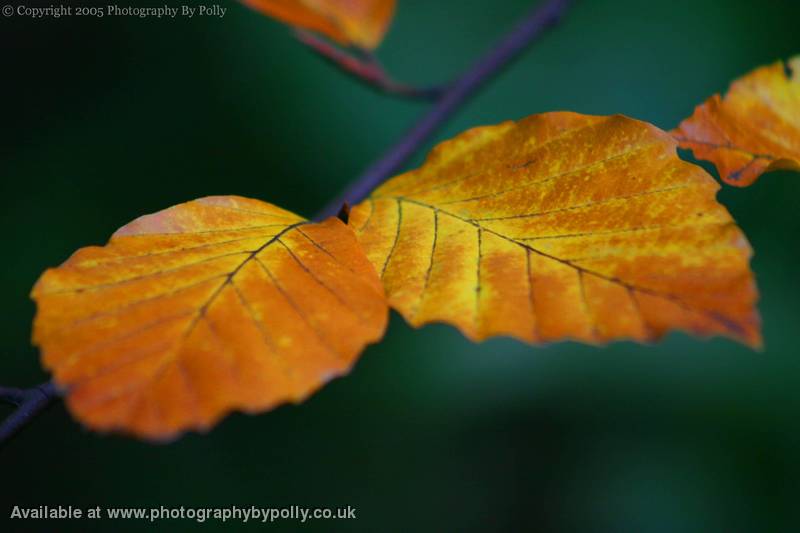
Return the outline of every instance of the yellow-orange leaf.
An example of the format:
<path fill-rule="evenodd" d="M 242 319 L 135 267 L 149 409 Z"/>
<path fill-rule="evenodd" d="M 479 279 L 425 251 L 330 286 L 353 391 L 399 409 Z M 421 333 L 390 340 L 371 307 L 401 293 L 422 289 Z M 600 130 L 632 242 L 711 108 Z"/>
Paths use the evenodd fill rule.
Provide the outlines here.
<path fill-rule="evenodd" d="M 731 185 L 749 186 L 765 171 L 783 169 L 800 171 L 800 55 L 790 60 L 786 66 L 781 62 L 760 68 L 733 82 L 725 98 L 715 95 L 696 108 L 694 114 L 683 122 L 673 133 L 683 148 L 691 149 L 697 158 L 712 161 L 718 169 L 723 180 Z"/>
<path fill-rule="evenodd" d="M 330 379 L 348 371 L 365 345 L 382 337 L 388 312 L 380 281 L 349 228 L 336 218 L 315 225 L 270 204 L 240 197 L 206 197 L 139 218 L 117 231 L 106 246 L 82 248 L 59 267 L 44 272 L 31 293 L 38 305 L 33 340 L 41 348 L 43 365 L 54 373 L 55 382 L 66 390 L 69 409 L 82 422 L 93 429 L 122 431 L 151 439 L 168 439 L 187 429 L 205 430 L 232 409 L 258 413 L 284 402 L 299 402 Z"/>
<path fill-rule="evenodd" d="M 620 116 L 599 117 L 565 113 L 550 113 L 493 126 L 472 129 L 436 147 L 422 167 L 386 182 L 351 212 L 350 221 L 384 284 L 390 303 L 414 326 L 440 321 L 454 325 L 474 341 L 495 335 L 510 335 L 533 343 L 568 338 L 595 343 L 621 338 L 651 340 L 676 327 L 703 335 L 724 334 L 756 346 L 760 343 L 759 322 L 754 304 L 758 296 L 748 262 L 752 251 L 745 237 L 715 197 L 719 185 L 699 167 L 677 158 L 676 143 L 668 134 L 648 124 Z"/>
<path fill-rule="evenodd" d="M 343 45 L 372 49 L 378 46 L 385 34 L 393 15 L 395 7 L 395 0 L 241 0 L 244 4 L 286 23 L 323 34 Z"/>

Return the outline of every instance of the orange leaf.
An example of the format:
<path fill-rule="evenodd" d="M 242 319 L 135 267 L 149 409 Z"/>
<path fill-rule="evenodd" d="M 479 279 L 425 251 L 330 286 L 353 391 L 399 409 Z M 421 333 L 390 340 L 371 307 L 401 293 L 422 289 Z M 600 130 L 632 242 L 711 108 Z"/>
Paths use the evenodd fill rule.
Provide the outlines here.
<path fill-rule="evenodd" d="M 244 4 L 291 25 L 321 33 L 343 45 L 372 49 L 376 48 L 382 40 L 387 30 L 395 9 L 395 0 L 241 0 Z"/>
<path fill-rule="evenodd" d="M 691 149 L 697 158 L 712 161 L 719 170 L 721 178 L 729 184 L 743 187 L 750 185 L 765 171 L 783 169 L 800 171 L 800 55 L 789 61 L 786 68 L 779 62 L 758 69 L 733 82 L 725 97 L 713 96 L 697 108 L 691 117 L 683 121 L 673 133 L 683 148 Z"/>
<path fill-rule="evenodd" d="M 754 305 L 758 295 L 748 263 L 752 249 L 726 209 L 714 200 L 719 185 L 699 167 L 677 158 L 675 141 L 666 133 L 648 124 L 620 116 L 598 117 L 567 113 L 548 113 L 498 125 L 472 129 L 436 147 L 421 168 L 389 180 L 352 211 L 350 219 L 367 254 L 381 276 L 391 305 L 415 326 L 437 321 L 454 325 L 474 341 L 497 335 L 510 335 L 532 343 L 568 338 L 595 343 L 624 338 L 649 341 L 676 327 L 702 335 L 725 334 L 755 346 L 760 344 L 759 321 Z"/>
<path fill-rule="evenodd" d="M 187 429 L 206 430 L 232 409 L 258 413 L 288 401 L 300 402 L 331 378 L 347 372 L 365 345 L 382 338 L 388 312 L 379 280 L 349 228 L 335 217 L 316 225 L 273 205 L 236 196 L 205 197 L 139 218 L 117 231 L 106 246 L 81 248 L 61 266 L 44 272 L 31 293 L 38 305 L 33 341 L 41 347 L 43 365 L 53 372 L 56 383 L 66 390 L 69 409 L 83 423 L 96 430 L 118 430 L 150 439 L 168 439 Z"/>

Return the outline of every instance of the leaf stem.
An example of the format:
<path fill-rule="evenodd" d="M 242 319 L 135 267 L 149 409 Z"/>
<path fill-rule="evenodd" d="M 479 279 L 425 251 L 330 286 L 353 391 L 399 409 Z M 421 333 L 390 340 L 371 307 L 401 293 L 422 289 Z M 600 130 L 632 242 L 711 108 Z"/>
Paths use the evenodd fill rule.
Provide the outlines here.
<path fill-rule="evenodd" d="M 344 203 L 356 204 L 368 195 L 374 188 L 397 172 L 405 163 L 453 113 L 457 110 L 484 84 L 494 77 L 533 42 L 548 29 L 554 26 L 566 12 L 574 0 L 547 0 L 527 15 L 491 49 L 480 58 L 449 86 L 428 112 L 394 145 L 369 167 L 339 196 L 332 201 L 317 215 L 316 219 L 323 219 L 336 214 Z"/>
<path fill-rule="evenodd" d="M 37 386 L 26 389 L 0 387 L 0 401 L 18 406 L 0 425 L 0 444 L 4 443 L 25 425 L 46 408 L 59 394 L 57 387 L 51 382 L 46 382 Z"/>
<path fill-rule="evenodd" d="M 315 53 L 341 70 L 373 89 L 392 95 L 411 99 L 432 100 L 438 99 L 445 90 L 440 87 L 417 87 L 399 82 L 390 77 L 373 53 L 362 50 L 356 50 L 351 53 L 336 46 L 313 33 L 298 29 L 294 32 L 297 39 Z"/>

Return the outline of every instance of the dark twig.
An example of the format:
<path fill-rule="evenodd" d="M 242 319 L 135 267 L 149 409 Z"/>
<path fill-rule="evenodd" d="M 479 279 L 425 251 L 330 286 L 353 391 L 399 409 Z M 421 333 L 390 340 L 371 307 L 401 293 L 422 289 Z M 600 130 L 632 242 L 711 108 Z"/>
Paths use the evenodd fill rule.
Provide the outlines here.
<path fill-rule="evenodd" d="M 17 406 L 16 410 L 9 415 L 0 425 L 0 445 L 6 441 L 51 403 L 59 394 L 57 387 L 51 382 L 47 382 L 28 389 L 21 389 L 0 387 L 0 401 Z"/>
<path fill-rule="evenodd" d="M 22 389 L 4 387 L 0 387 L 0 402 L 7 403 L 13 405 L 19 405 L 23 400 L 25 391 Z"/>
<path fill-rule="evenodd" d="M 312 33 L 302 30 L 296 30 L 295 34 L 298 40 L 324 59 L 359 81 L 376 90 L 397 96 L 414 99 L 435 100 L 444 92 L 442 88 L 435 87 L 421 88 L 398 82 L 389 76 L 375 56 L 369 52 L 358 50 L 351 53 L 336 46 Z"/>
<path fill-rule="evenodd" d="M 318 215 L 318 220 L 336 214 L 344 202 L 354 205 L 367 196 L 371 190 L 398 171 L 403 165 L 436 130 L 482 85 L 496 75 L 546 30 L 556 24 L 571 4 L 573 0 L 547 0 L 528 15 L 486 54 L 480 58 L 459 78 L 450 87 L 424 116 L 388 151 L 370 166 L 338 197 L 327 205 Z"/>

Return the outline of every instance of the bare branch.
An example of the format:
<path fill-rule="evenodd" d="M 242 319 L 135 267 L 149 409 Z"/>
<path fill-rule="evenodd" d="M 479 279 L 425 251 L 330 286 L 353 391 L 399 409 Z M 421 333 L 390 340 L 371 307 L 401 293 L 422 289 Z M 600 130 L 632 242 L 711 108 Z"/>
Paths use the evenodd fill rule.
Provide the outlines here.
<path fill-rule="evenodd" d="M 370 52 L 359 50 L 355 50 L 351 53 L 336 46 L 313 33 L 297 29 L 295 33 L 297 39 L 311 50 L 324 59 L 359 81 L 376 90 L 389 94 L 406 98 L 429 100 L 435 100 L 445 91 L 441 88 L 435 87 L 421 88 L 398 82 L 388 75 L 376 57 Z"/>
<path fill-rule="evenodd" d="M 19 405 L 24 399 L 25 392 L 23 389 L 3 387 L 0 387 L 0 401 L 10 404 L 15 405 Z"/>
<path fill-rule="evenodd" d="M 0 387 L 0 400 L 17 406 L 16 410 L 9 415 L 0 425 L 0 446 L 4 443 L 18 431 L 47 407 L 59 394 L 57 387 L 51 382 L 47 382 L 28 389 L 21 389 Z"/>
<path fill-rule="evenodd" d="M 371 190 L 397 172 L 410 157 L 427 141 L 430 136 L 484 84 L 495 76 L 542 34 L 557 23 L 572 4 L 572 0 L 546 0 L 543 4 L 535 9 L 528 15 L 501 40 L 457 79 L 426 114 L 417 122 L 415 126 L 381 157 L 365 170 L 341 195 L 331 202 L 317 215 L 317 219 L 327 218 L 336 214 L 345 202 L 355 205 L 369 194 Z"/>

